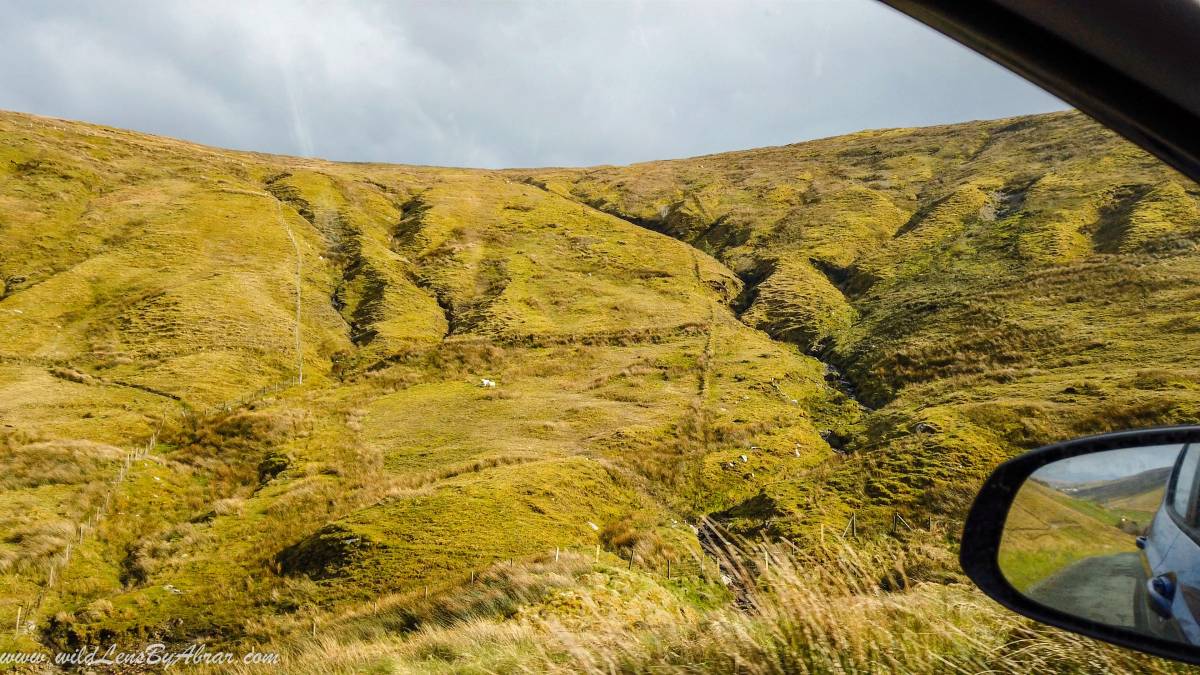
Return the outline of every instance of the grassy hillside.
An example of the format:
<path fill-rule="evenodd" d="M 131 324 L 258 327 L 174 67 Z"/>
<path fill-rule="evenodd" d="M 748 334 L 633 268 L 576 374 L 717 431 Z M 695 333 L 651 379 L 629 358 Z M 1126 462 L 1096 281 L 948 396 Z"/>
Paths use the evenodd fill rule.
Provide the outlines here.
<path fill-rule="evenodd" d="M 1147 510 L 1152 512 L 1156 510 L 1164 492 L 1172 470 L 1171 465 L 1141 472 L 1124 478 L 1088 483 L 1074 489 L 1073 496 L 1097 502 L 1107 506 L 1112 506 L 1128 502 L 1152 504 Z"/>
<path fill-rule="evenodd" d="M 689 242 L 727 264 L 747 285 L 735 308 L 745 322 L 838 366 L 871 411 L 847 445 L 853 460 L 834 468 L 828 481 L 857 508 L 898 507 L 913 514 L 959 514 L 981 471 L 1015 451 L 1081 433 L 1198 419 L 1196 354 L 1189 343 L 1199 327 L 1193 310 L 1199 264 L 1193 245 L 1200 226 L 1196 186 L 1073 112 L 1043 116 L 913 130 L 873 131 L 792 146 L 633 166 L 533 173 L 531 179 L 547 188 Z M 780 496 L 786 515 L 798 516 L 805 510 L 801 499 Z"/>
<path fill-rule="evenodd" d="M 899 667 L 919 670 L 927 655 L 984 668 L 998 644 L 950 636 L 989 633 L 988 640 L 1029 640 L 1027 625 L 1007 619 L 961 584 L 952 560 L 958 525 L 974 489 L 996 462 L 1040 443 L 1105 429 L 1200 420 L 1200 355 L 1195 352 L 1200 190 L 1075 113 L 920 129 L 875 131 L 789 146 L 622 167 L 493 171 L 330 162 L 226 151 L 92 125 L 0 112 L 0 596 L 0 626 L 26 625 L 0 637 L 0 650 L 157 639 L 281 645 L 306 670 L 338 670 L 606 669 L 605 653 L 627 670 L 667 667 L 685 631 L 744 630 L 763 670 L 821 667 L 824 652 L 796 653 L 799 634 L 743 612 L 755 603 L 801 613 L 802 579 L 770 577 L 770 560 L 805 555 L 884 623 L 913 639 Z M 1038 632 L 1046 660 L 1026 665 L 1090 663 L 1091 646 Z M 721 562 L 720 532 L 784 547 L 764 558 Z M 802 618 L 805 641 L 834 646 L 837 612 Z M 862 651 L 842 666 L 871 668 L 884 632 L 863 627 Z M 950 622 L 938 608 L 974 602 L 971 618 Z M 720 671 L 717 655 L 685 652 Z"/>

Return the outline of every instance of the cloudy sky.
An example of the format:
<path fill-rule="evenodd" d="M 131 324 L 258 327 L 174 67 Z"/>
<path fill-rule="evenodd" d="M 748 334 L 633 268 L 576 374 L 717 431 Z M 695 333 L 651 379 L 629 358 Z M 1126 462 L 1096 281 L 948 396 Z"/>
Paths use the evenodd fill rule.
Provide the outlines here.
<path fill-rule="evenodd" d="M 1049 464 L 1036 471 L 1032 477 L 1045 481 L 1082 482 L 1102 480 L 1112 480 L 1129 477 L 1148 470 L 1172 466 L 1183 447 L 1180 443 L 1175 445 L 1151 446 L 1114 450 L 1078 456 Z"/>
<path fill-rule="evenodd" d="M 781 144 L 870 128 L 922 125 L 1063 109 L 1064 104 L 964 48 L 871 0 L 832 0 L 825 2 L 450 2 L 180 2 L 6 2 L 0 27 L 0 108 L 101 123 L 227 147 L 350 160 L 490 167 L 621 163 Z"/>

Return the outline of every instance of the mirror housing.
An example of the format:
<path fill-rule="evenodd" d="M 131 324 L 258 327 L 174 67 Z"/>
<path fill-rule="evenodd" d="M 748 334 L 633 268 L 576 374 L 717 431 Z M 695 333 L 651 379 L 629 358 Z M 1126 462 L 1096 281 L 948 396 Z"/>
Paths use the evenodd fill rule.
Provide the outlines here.
<path fill-rule="evenodd" d="M 1163 657 L 1200 664 L 1200 644 L 1173 640 L 1094 620 L 1038 601 L 1014 587 L 1002 569 L 1001 552 L 1007 522 L 1015 500 L 1034 473 L 1050 464 L 1087 455 L 1118 450 L 1155 448 L 1159 446 L 1200 444 L 1200 426 L 1178 426 L 1119 432 L 1080 438 L 1036 449 L 1000 465 L 983 485 L 969 512 L 961 541 L 960 562 L 965 573 L 984 593 L 1011 610 L 1044 623 L 1114 644 Z M 1173 599 L 1177 591 L 1175 577 L 1167 575 L 1152 575 L 1147 581 L 1138 584 L 1139 601 L 1161 619 L 1171 619 Z M 1148 545 L 1145 533 L 1140 536 L 1129 535 L 1129 548 L 1143 556 Z"/>

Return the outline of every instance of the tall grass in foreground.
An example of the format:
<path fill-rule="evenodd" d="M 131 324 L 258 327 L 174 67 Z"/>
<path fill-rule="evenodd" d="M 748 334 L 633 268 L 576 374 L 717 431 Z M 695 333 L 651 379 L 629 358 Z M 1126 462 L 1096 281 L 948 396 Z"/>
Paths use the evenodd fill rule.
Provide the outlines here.
<path fill-rule="evenodd" d="M 395 672 L 730 673 L 908 673 L 1055 672 L 1059 673 L 1186 672 L 1185 667 L 1113 647 L 1033 623 L 1004 610 L 967 584 L 920 581 L 912 577 L 927 576 L 928 564 L 888 543 L 862 551 L 841 544 L 814 552 L 790 553 L 774 546 L 759 546 L 727 564 L 741 580 L 740 601 L 707 610 L 685 599 L 678 585 L 574 554 L 490 572 L 477 584 L 438 598 L 397 604 L 373 614 L 356 612 L 316 636 L 278 640 L 271 648 L 283 651 L 285 670 L 298 673 Z M 397 612 L 409 620 L 396 622 Z"/>

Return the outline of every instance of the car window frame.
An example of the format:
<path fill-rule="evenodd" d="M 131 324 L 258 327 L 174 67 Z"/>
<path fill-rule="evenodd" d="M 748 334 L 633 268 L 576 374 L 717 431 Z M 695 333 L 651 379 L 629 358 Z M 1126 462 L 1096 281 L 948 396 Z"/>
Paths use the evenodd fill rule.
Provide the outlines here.
<path fill-rule="evenodd" d="M 1193 476 L 1187 503 L 1187 514 L 1180 514 L 1175 508 L 1175 494 L 1183 465 L 1188 452 L 1193 449 L 1194 443 L 1185 443 L 1179 452 L 1164 501 L 1167 513 L 1171 520 L 1196 543 L 1200 545 L 1200 525 L 1197 521 L 1198 487 L 1200 489 L 1200 463 L 1197 464 L 1197 471 Z M 1200 446 L 1196 446 L 1195 450 L 1200 453 Z"/>

